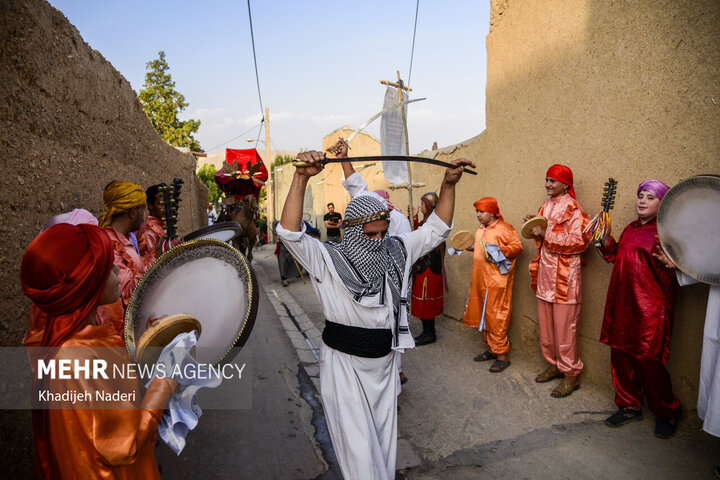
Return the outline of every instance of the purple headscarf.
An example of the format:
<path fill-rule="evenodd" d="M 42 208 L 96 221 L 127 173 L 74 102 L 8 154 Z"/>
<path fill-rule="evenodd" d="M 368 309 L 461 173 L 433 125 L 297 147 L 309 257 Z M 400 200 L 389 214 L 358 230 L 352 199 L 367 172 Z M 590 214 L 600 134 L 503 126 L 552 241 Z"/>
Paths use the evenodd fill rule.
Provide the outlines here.
<path fill-rule="evenodd" d="M 75 209 L 69 212 L 57 215 L 49 219 L 46 223 L 43 230 L 50 228 L 50 227 L 60 223 L 67 223 L 72 225 L 87 224 L 98 225 L 98 220 L 88 211 L 84 209 Z"/>
<path fill-rule="evenodd" d="M 641 183 L 640 182 L 637 192 L 638 196 L 642 190 L 650 192 L 654 195 L 661 200 L 670 188 L 669 186 L 662 182 L 658 180 L 647 180 Z"/>

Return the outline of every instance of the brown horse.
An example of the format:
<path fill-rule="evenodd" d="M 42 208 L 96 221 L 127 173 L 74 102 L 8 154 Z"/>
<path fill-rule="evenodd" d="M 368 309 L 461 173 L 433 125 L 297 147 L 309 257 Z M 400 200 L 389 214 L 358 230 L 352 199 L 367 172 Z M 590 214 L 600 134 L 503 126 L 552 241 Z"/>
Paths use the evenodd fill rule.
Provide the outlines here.
<path fill-rule="evenodd" d="M 232 241 L 234 246 L 251 262 L 253 257 L 252 251 L 257 239 L 257 229 L 255 219 L 259 217 L 259 212 L 257 200 L 253 195 L 246 195 L 242 201 L 228 206 L 227 210 L 222 212 L 217 222 L 226 221 L 234 221 L 240 224 L 241 230 L 239 235 Z"/>

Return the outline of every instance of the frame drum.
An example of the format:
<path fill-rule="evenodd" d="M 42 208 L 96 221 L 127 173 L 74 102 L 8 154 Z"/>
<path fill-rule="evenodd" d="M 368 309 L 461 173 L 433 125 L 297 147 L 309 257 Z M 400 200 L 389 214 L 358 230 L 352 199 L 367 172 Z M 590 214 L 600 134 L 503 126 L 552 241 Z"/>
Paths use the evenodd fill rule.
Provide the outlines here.
<path fill-rule="evenodd" d="M 657 216 L 657 227 L 660 242 L 664 251 L 680 270 L 698 281 L 716 285 L 720 284 L 720 175 L 701 175 L 686 179 L 671 188 L 662 199 Z"/>
<path fill-rule="evenodd" d="M 241 233 L 241 227 L 238 222 L 230 221 L 214 223 L 213 225 L 201 228 L 190 233 L 184 236 L 184 241 L 190 241 L 198 239 L 214 239 L 228 243 L 235 238 Z"/>
<path fill-rule="evenodd" d="M 125 343 L 130 354 L 134 357 L 136 352 L 136 342 L 147 329 L 147 318 L 182 313 L 192 315 L 200 322 L 202 329 L 194 357 L 198 362 L 211 364 L 231 360 L 237 352 L 246 342 L 254 325 L 258 304 L 258 288 L 255 275 L 244 256 L 231 246 L 221 241 L 210 239 L 200 239 L 183 243 L 160 256 L 148 269 L 138 283 L 129 301 L 125 316 Z"/>

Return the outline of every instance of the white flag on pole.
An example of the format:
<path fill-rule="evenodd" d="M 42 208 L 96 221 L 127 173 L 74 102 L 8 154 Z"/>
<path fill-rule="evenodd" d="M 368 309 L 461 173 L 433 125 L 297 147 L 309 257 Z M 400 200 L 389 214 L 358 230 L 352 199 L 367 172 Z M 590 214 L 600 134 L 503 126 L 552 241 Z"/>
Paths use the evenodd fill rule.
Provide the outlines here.
<path fill-rule="evenodd" d="M 407 155 L 401 108 L 405 108 L 405 114 L 407 114 L 407 105 L 402 106 L 391 110 L 383 114 L 381 118 L 380 132 L 381 138 L 381 149 L 382 155 L 399 155 L 403 156 Z M 385 178 L 392 184 L 408 183 L 408 171 L 406 162 L 383 162 L 383 166 Z M 383 109 L 390 107 L 399 103 L 397 94 L 395 88 L 388 86 L 385 95 Z M 405 102 L 404 98 L 399 102 Z"/>

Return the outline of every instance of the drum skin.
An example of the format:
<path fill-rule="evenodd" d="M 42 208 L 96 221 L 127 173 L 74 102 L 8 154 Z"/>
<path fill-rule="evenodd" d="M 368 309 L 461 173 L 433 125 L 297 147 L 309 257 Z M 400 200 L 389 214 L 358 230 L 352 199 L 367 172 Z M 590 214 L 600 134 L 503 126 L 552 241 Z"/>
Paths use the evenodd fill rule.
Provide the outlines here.
<path fill-rule="evenodd" d="M 229 243 L 240 234 L 242 229 L 239 223 L 234 221 L 227 221 L 213 224 L 213 225 L 201 228 L 184 236 L 185 241 L 189 241 L 199 239 L 213 239 L 223 241 Z"/>
<path fill-rule="evenodd" d="M 129 301 L 125 316 L 125 342 L 130 355 L 135 356 L 136 342 L 146 330 L 148 318 L 185 313 L 196 317 L 202 325 L 202 333 L 196 347 L 196 360 L 201 363 L 217 363 L 230 361 L 241 347 L 245 344 L 254 324 L 259 301 L 257 280 L 251 267 L 243 255 L 225 242 L 211 239 L 200 239 L 183 243 L 162 255 L 148 269 L 139 281 Z"/>
<path fill-rule="evenodd" d="M 699 175 L 687 179 L 673 186 L 663 197 L 658 211 L 657 222 L 659 241 L 664 251 L 680 270 L 698 281 L 716 285 L 720 284 L 720 175 Z"/>

